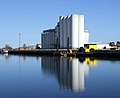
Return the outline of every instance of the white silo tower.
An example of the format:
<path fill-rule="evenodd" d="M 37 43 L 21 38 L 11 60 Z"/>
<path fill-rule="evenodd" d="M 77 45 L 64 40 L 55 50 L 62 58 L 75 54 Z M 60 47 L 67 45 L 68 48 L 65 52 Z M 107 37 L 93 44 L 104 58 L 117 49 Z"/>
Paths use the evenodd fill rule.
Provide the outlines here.
<path fill-rule="evenodd" d="M 85 47 L 84 46 L 84 44 L 88 43 L 89 37 L 89 32 L 84 31 L 84 15 L 73 14 L 73 15 L 64 16 L 60 16 L 59 18 L 60 30 L 60 48 L 68 48 L 68 43 L 70 47 L 74 49 L 75 48 Z M 68 41 L 69 38 L 69 43 Z"/>
<path fill-rule="evenodd" d="M 78 24 L 78 16 L 79 15 L 76 14 L 72 15 L 71 19 L 72 17 L 71 21 L 71 25 L 72 25 L 71 27 L 72 31 L 71 29 L 72 36 L 72 40 L 71 38 L 72 42 L 72 48 L 78 48 L 78 27 L 79 29 Z"/>
<path fill-rule="evenodd" d="M 79 16 L 79 20 L 78 24 L 79 22 L 78 26 L 79 24 L 78 31 L 78 49 L 80 47 L 84 47 L 84 40 L 85 42 L 84 38 L 85 40 L 84 31 L 84 15 L 79 15 L 78 18 Z"/>
<path fill-rule="evenodd" d="M 63 47 L 66 48 L 67 48 L 67 16 L 65 16 L 63 22 Z"/>
<path fill-rule="evenodd" d="M 71 47 L 71 41 L 72 43 L 71 36 L 71 16 L 70 14 L 67 18 L 67 46 L 68 46 L 69 43 L 69 47 Z M 69 41 L 70 42 L 68 42 L 68 41 Z M 68 47 L 67 47 L 67 48 L 68 48 Z"/>
<path fill-rule="evenodd" d="M 63 48 L 63 18 L 65 17 L 61 16 L 59 17 L 60 29 L 60 48 Z"/>

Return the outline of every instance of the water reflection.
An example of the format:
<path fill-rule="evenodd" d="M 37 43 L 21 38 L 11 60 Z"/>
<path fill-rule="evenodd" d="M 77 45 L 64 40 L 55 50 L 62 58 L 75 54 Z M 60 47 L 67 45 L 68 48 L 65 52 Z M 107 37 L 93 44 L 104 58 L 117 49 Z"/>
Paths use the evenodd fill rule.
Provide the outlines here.
<path fill-rule="evenodd" d="M 41 64 L 42 70 L 42 72 L 45 74 L 49 75 L 53 75 L 57 78 L 60 88 L 61 89 L 65 89 L 70 90 L 74 92 L 81 92 L 85 90 L 85 77 L 88 76 L 89 72 L 89 67 L 95 66 L 97 64 L 97 60 L 92 59 L 88 58 L 80 58 L 78 59 L 70 57 L 71 58 L 66 58 L 60 57 L 62 58 L 56 57 L 42 57 L 41 60 L 42 66 Z"/>
<path fill-rule="evenodd" d="M 0 55 L 0 98 L 54 98 L 58 97 L 60 98 L 64 98 L 69 95 L 69 98 L 96 98 L 97 95 L 101 98 L 106 98 L 106 96 L 115 98 L 119 98 L 120 96 L 119 92 L 120 90 L 120 85 L 119 87 L 120 79 L 120 70 L 119 72 L 120 66 L 120 59 L 98 58 L 97 59 L 93 58 L 74 58 L 54 57 L 39 57 L 34 56 L 8 55 Z M 79 92 L 75 93 L 71 93 L 73 92 Z M 96 60 L 99 59 L 99 62 Z M 79 93 L 80 92 L 82 92 L 84 93 Z"/>
<path fill-rule="evenodd" d="M 3 54 L 1 55 L 3 59 L 4 58 L 7 62 L 9 60 L 10 56 L 7 54 Z"/>
<path fill-rule="evenodd" d="M 96 59 L 92 58 L 76 58 L 68 57 L 70 58 L 58 57 L 48 57 L 45 56 L 41 57 L 35 57 L 38 63 L 39 62 L 41 61 L 41 67 L 43 75 L 46 75 L 53 76 L 57 79 L 59 86 L 61 90 L 67 90 L 75 92 L 83 92 L 85 89 L 85 79 L 87 75 L 88 77 L 89 73 L 89 68 L 91 67 L 95 67 L 97 65 L 98 61 Z M 26 62 L 26 61 L 28 57 L 29 56 L 19 56 L 18 65 L 19 67 L 18 68 L 20 76 L 22 73 L 22 65 L 23 61 Z M 3 55 L 3 56 L 7 62 L 12 56 L 13 55 Z"/>

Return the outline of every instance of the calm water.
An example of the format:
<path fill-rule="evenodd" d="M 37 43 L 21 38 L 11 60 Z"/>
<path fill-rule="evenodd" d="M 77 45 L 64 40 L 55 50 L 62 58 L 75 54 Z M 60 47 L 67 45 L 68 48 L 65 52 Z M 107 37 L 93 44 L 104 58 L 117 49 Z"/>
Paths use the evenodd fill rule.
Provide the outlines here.
<path fill-rule="evenodd" d="M 38 57 L 24 56 L 4 55 L 0 55 L 0 98 L 67 98 L 65 97 L 74 98 L 120 98 L 120 61 L 118 60 L 100 60 L 85 58 L 78 58 L 80 59 L 72 58 L 66 58 L 60 57 L 62 58 L 54 57 Z"/>

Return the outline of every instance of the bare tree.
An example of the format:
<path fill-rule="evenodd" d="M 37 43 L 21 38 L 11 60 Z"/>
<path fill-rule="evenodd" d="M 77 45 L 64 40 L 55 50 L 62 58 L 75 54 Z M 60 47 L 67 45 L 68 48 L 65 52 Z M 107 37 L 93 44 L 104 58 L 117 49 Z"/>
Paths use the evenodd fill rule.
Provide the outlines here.
<path fill-rule="evenodd" d="M 6 47 L 4 48 L 9 50 L 13 48 L 8 44 L 6 44 L 5 46 Z"/>

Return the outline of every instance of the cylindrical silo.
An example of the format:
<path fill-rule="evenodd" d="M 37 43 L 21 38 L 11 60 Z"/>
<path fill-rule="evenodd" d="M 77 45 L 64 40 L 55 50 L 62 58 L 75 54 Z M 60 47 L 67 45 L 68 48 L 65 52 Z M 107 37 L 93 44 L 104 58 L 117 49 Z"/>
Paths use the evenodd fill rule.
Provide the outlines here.
<path fill-rule="evenodd" d="M 62 39 L 62 48 L 64 48 L 64 30 L 65 32 L 64 27 L 64 18 L 66 17 L 63 17 L 62 20 L 62 37 L 61 35 Z"/>
<path fill-rule="evenodd" d="M 63 18 L 65 17 L 61 16 L 59 17 L 60 27 L 60 48 L 63 48 Z"/>
<path fill-rule="evenodd" d="M 67 41 L 67 47 L 68 45 L 67 49 L 69 46 L 69 49 L 71 45 L 70 40 L 71 40 L 70 35 L 70 30 L 71 32 L 70 28 L 71 29 L 70 16 L 70 14 L 67 18 L 67 37 L 66 35 Z"/>
<path fill-rule="evenodd" d="M 79 22 L 78 26 L 79 24 L 78 32 L 79 30 L 78 37 L 78 47 L 84 47 L 84 42 L 85 44 L 84 40 L 84 36 L 85 38 L 84 33 L 84 15 L 78 15 L 79 17 Z"/>
<path fill-rule="evenodd" d="M 74 14 L 73 16 L 72 14 L 72 26 L 71 29 L 72 27 L 71 33 L 72 31 L 72 48 L 78 48 L 78 15 Z"/>
<path fill-rule="evenodd" d="M 70 28 L 70 40 L 69 38 L 70 42 L 70 48 L 72 48 L 72 14 L 69 19 L 70 26 L 69 24 Z"/>
<path fill-rule="evenodd" d="M 63 37 L 63 47 L 66 48 L 67 48 L 67 37 L 66 39 L 67 33 L 67 17 L 65 15 L 63 22 L 63 32 L 64 30 Z"/>

